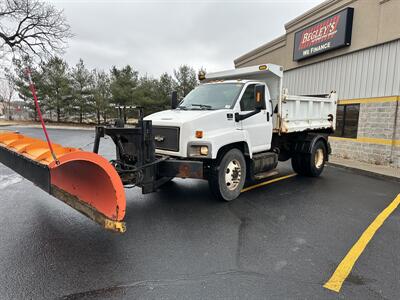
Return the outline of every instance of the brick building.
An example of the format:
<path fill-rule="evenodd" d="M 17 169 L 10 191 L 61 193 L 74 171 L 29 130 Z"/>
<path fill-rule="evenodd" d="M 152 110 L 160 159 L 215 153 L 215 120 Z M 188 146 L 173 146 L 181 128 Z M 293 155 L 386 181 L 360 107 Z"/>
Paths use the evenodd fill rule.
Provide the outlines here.
<path fill-rule="evenodd" d="M 284 66 L 284 88 L 288 88 L 291 94 L 313 95 L 326 94 L 333 90 L 337 91 L 339 97 L 335 136 L 330 139 L 333 151 L 333 155 L 376 164 L 400 167 L 400 4 L 399 0 L 328 0 L 285 24 L 285 34 L 235 59 L 234 63 L 237 68 L 270 62 Z"/>

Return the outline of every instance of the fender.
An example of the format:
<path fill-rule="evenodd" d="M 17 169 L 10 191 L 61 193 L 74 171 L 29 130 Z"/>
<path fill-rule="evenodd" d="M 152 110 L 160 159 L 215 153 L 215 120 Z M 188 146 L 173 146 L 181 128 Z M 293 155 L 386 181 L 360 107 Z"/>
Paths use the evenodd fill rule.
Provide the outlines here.
<path fill-rule="evenodd" d="M 251 148 L 250 140 L 249 140 L 245 131 L 239 130 L 231 131 L 230 129 L 225 131 L 217 131 L 206 140 L 212 144 L 212 158 L 215 159 L 217 158 L 217 154 L 219 151 L 221 149 L 232 144 L 240 143 L 244 143 L 246 146 L 244 150 L 245 151 L 247 150 L 248 154 L 251 159 L 252 154 L 250 150 Z"/>
<path fill-rule="evenodd" d="M 328 136 L 324 134 L 317 134 L 309 133 L 294 143 L 293 146 L 292 152 L 295 153 L 302 153 L 311 154 L 312 150 L 314 146 L 317 141 L 322 140 L 324 143 L 327 150 L 327 155 L 331 154 L 331 149 L 330 145 L 328 141 Z"/>

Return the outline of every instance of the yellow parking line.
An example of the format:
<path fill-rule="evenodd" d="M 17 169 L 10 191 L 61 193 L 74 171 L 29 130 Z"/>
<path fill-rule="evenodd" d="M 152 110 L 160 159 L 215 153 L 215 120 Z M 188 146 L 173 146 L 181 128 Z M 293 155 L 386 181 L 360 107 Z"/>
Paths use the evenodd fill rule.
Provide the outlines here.
<path fill-rule="evenodd" d="M 270 184 L 281 180 L 296 176 L 297 174 L 295 173 L 280 177 L 267 181 L 251 186 L 245 188 L 241 190 L 242 194 L 244 192 L 246 192 L 256 188 Z"/>
<path fill-rule="evenodd" d="M 341 262 L 329 280 L 325 283 L 324 287 L 335 292 L 339 292 L 341 288 L 344 281 L 347 277 L 351 271 L 355 263 L 376 232 L 395 209 L 399 206 L 400 202 L 400 193 L 376 218 L 363 233 L 359 239 L 350 250 Z"/>

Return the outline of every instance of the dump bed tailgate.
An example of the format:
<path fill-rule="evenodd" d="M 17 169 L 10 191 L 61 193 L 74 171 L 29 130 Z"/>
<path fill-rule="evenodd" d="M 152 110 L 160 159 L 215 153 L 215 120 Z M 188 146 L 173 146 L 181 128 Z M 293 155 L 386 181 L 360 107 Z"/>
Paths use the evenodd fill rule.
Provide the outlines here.
<path fill-rule="evenodd" d="M 320 96 L 316 97 L 312 96 L 302 96 L 283 94 L 282 96 L 281 109 L 281 122 L 276 121 L 274 130 L 284 133 L 298 132 L 302 131 L 324 129 L 335 129 L 336 117 L 337 96 L 336 93 L 332 93 L 324 97 Z"/>

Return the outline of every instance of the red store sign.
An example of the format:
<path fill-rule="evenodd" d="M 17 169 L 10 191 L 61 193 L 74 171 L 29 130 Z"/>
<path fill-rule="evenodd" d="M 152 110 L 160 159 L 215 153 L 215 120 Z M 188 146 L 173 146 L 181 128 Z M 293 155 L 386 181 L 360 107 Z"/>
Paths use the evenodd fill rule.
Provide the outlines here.
<path fill-rule="evenodd" d="M 326 18 L 323 20 L 295 33 L 295 38 L 293 58 L 296 61 L 331 50 L 350 45 L 351 41 L 352 23 L 354 8 L 347 8 L 339 12 Z"/>

